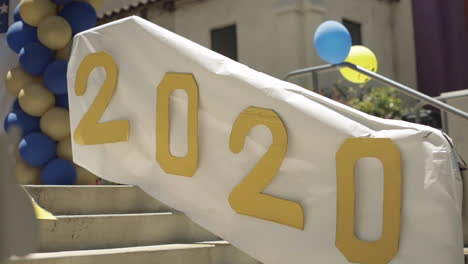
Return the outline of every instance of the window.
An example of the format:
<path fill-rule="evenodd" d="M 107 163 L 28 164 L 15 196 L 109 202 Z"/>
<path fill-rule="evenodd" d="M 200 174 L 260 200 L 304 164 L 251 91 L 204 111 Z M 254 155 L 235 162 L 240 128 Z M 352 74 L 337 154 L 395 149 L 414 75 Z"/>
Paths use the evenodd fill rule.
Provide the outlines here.
<path fill-rule="evenodd" d="M 351 35 L 352 39 L 352 45 L 360 45 L 364 44 L 362 42 L 361 25 L 360 23 L 354 22 L 349 20 L 343 19 L 343 25 L 347 28 Z"/>
<path fill-rule="evenodd" d="M 148 19 L 148 7 L 144 7 L 140 10 L 140 14 L 139 16 L 144 19 Z"/>
<path fill-rule="evenodd" d="M 237 53 L 237 44 L 236 25 L 232 25 L 225 27 L 211 30 L 211 46 L 212 50 L 217 52 L 221 54 L 234 60 L 238 60 Z"/>

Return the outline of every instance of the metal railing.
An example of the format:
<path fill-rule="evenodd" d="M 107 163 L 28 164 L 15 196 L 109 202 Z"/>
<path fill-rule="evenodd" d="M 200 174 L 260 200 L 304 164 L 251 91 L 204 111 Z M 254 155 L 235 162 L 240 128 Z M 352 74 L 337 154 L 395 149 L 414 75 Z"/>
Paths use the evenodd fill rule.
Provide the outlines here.
<path fill-rule="evenodd" d="M 464 91 L 460 91 L 455 94 L 446 95 L 442 95 L 434 98 L 443 102 L 446 103 L 447 100 L 452 99 L 460 98 L 464 97 L 468 97 L 468 90 L 462 90 Z M 415 113 L 414 111 L 415 117 L 415 122 L 420 124 L 421 120 L 420 111 L 422 107 L 426 106 L 428 104 L 425 102 L 419 102 L 415 107 Z M 442 129 L 445 133 L 449 134 L 448 127 L 448 121 L 447 112 L 443 111 L 441 115 Z"/>
<path fill-rule="evenodd" d="M 465 112 L 444 102 L 443 100 L 465 96 L 467 95 L 441 96 L 433 98 L 416 90 L 390 79 L 367 69 L 351 63 L 345 62 L 343 63 L 334 65 L 330 64 L 300 69 L 290 72 L 282 79 L 286 81 L 292 77 L 308 73 L 312 73 L 313 76 L 314 88 L 317 84 L 317 73 L 345 67 L 352 69 L 360 73 L 377 80 L 383 83 L 395 88 L 400 92 L 420 101 L 416 107 L 416 121 L 421 122 L 419 111 L 424 105 L 430 105 L 439 109 L 445 113 L 450 113 L 458 116 L 468 121 L 468 113 Z"/>

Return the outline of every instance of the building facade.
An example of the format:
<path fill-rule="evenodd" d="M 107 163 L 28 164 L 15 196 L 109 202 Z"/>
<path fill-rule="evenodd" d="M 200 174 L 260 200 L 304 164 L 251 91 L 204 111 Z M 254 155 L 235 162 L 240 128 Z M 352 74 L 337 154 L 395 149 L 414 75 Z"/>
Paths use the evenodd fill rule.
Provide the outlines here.
<path fill-rule="evenodd" d="M 379 60 L 379 73 L 415 88 L 417 87 L 416 61 L 414 38 L 412 5 L 410 1 L 386 0 L 254 0 L 185 0 L 167 1 L 148 0 L 140 2 L 136 1 L 128 5 L 101 11 L 101 24 L 132 15 L 137 15 L 202 45 L 232 58 L 257 70 L 279 78 L 291 71 L 301 68 L 324 64 L 315 51 L 313 43 L 313 35 L 319 24 L 326 20 L 336 20 L 346 25 L 352 34 L 354 44 L 365 45 L 375 52 Z M 304 81 L 300 84 L 307 87 L 308 83 Z"/>

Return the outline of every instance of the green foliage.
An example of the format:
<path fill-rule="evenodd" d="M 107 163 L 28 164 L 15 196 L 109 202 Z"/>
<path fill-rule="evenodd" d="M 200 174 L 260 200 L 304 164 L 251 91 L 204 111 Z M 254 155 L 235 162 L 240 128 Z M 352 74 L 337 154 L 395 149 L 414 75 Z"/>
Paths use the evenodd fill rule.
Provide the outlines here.
<path fill-rule="evenodd" d="M 327 95 L 328 96 L 335 100 L 350 106 L 356 109 L 375 116 L 392 119 L 400 119 L 410 111 L 404 105 L 401 98 L 401 94 L 395 88 L 387 87 L 373 87 L 369 85 L 361 85 L 358 87 L 351 87 L 344 85 L 341 81 L 336 83 L 332 89 L 331 94 Z"/>
<path fill-rule="evenodd" d="M 370 92 L 360 98 L 355 98 L 349 101 L 348 104 L 353 107 L 359 110 L 372 115 L 380 117 L 393 119 L 397 118 L 400 119 L 404 115 L 402 109 L 402 102 L 400 98 L 397 90 L 393 88 L 383 87 L 378 87 L 376 88 L 370 89 Z"/>

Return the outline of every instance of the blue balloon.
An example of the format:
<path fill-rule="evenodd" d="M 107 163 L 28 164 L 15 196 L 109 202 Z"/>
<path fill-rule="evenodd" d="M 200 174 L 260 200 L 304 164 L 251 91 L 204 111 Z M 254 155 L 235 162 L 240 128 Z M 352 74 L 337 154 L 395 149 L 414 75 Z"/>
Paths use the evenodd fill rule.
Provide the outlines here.
<path fill-rule="evenodd" d="M 17 99 L 16 98 L 13 104 L 12 109 L 13 110 L 22 110 L 19 104 L 19 100 Z"/>
<path fill-rule="evenodd" d="M 12 112 L 8 113 L 4 121 L 4 130 L 7 131 L 12 127 L 16 127 L 20 129 L 23 135 L 27 134 L 34 131 L 39 131 L 40 129 L 40 120 L 38 117 L 34 117 L 27 114 L 20 109 L 18 110 L 13 110 Z"/>
<path fill-rule="evenodd" d="M 20 4 L 19 4 L 15 7 L 14 12 L 14 22 L 21 21 L 23 21 L 20 14 Z"/>
<path fill-rule="evenodd" d="M 77 175 L 76 169 L 70 161 L 59 158 L 55 158 L 57 159 L 52 160 L 46 164 L 44 168 L 42 169 L 41 174 L 42 184 L 49 185 L 72 185 L 76 183 Z"/>
<path fill-rule="evenodd" d="M 95 9 L 89 4 L 85 2 L 72 2 L 64 7 L 60 13 L 60 15 L 66 19 L 70 25 L 72 29 L 72 33 L 76 34 L 91 28 L 95 26 L 97 22 L 97 15 Z"/>
<path fill-rule="evenodd" d="M 56 156 L 56 143 L 51 139 L 42 133 L 40 132 L 32 132 L 23 137 L 19 144 L 19 151 L 20 155 L 24 162 L 31 166 L 35 166 L 37 167 L 45 165 L 47 162 Z"/>
<path fill-rule="evenodd" d="M 33 42 L 37 42 L 38 38 L 37 37 L 37 28 L 31 26 L 27 24 L 22 21 L 17 21 L 10 26 L 7 32 L 6 36 L 7 42 L 11 50 L 18 54 L 22 48 L 26 45 Z"/>
<path fill-rule="evenodd" d="M 352 45 L 352 41 L 351 36 L 348 30 L 343 25 L 336 21 L 326 21 L 319 26 L 315 33 L 314 38 L 314 42 L 316 50 L 318 54 L 322 59 L 331 64 L 338 64 L 343 62 L 347 57 L 350 51 Z"/>
<path fill-rule="evenodd" d="M 69 107 L 68 94 L 62 94 L 64 95 L 60 95 L 56 96 L 56 106 L 61 107 L 68 109 Z"/>
<path fill-rule="evenodd" d="M 56 60 L 48 65 L 44 73 L 44 79 L 46 87 L 53 93 L 58 95 L 62 95 L 67 93 L 67 61 L 63 60 Z"/>
<path fill-rule="evenodd" d="M 37 42 L 33 42 L 24 46 L 21 50 L 19 54 L 19 60 L 21 65 L 26 72 L 32 75 L 36 76 L 40 76 L 44 71 L 49 63 L 53 60 L 54 56 L 54 52 L 41 44 Z"/>
<path fill-rule="evenodd" d="M 61 5 L 65 5 L 73 1 L 74 0 L 53 0 L 54 3 Z"/>

